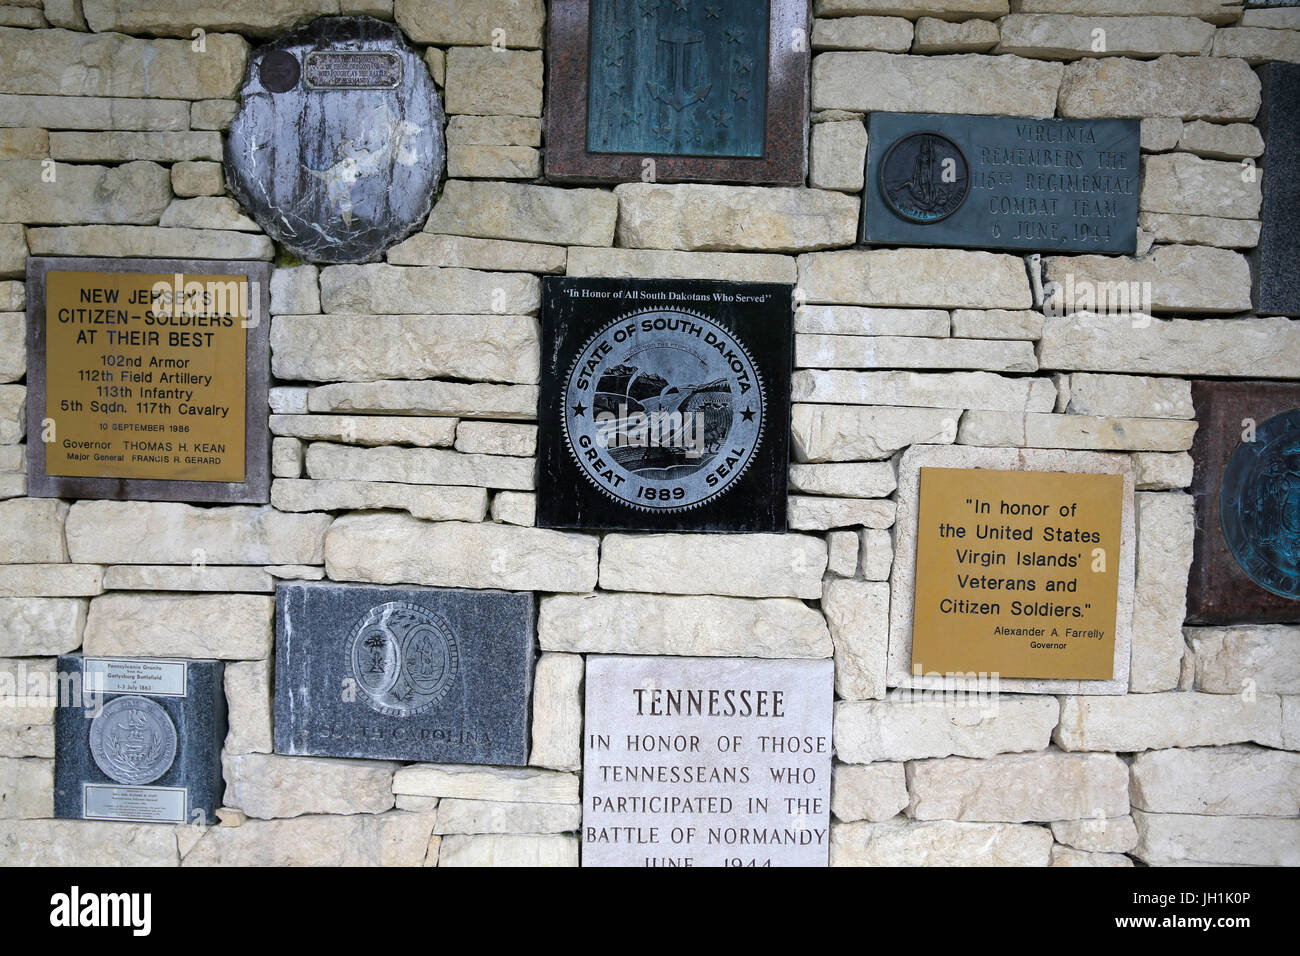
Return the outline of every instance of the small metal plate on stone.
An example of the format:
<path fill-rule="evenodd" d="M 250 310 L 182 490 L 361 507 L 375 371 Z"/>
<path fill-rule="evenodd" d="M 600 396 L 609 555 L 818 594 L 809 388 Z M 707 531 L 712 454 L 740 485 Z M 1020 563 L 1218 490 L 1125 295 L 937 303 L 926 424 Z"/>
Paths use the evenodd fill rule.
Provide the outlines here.
<path fill-rule="evenodd" d="M 538 524 L 545 527 L 581 527 L 784 531 L 788 431 L 790 287 L 706 281 L 544 279 L 543 354 L 552 357 L 541 391 L 542 480 L 539 487 Z"/>
<path fill-rule="evenodd" d="M 582 865 L 589 866 L 684 867 L 826 866 L 828 862 L 833 666 L 830 660 L 773 660 L 600 656 L 587 657 L 584 724 Z"/>
<path fill-rule="evenodd" d="M 268 235 L 308 262 L 343 263 L 377 261 L 385 249 L 413 232 L 427 217 L 445 165 L 444 114 L 440 96 L 418 51 L 407 43 L 397 26 L 366 17 L 331 17 L 318 20 L 253 52 L 239 97 L 241 102 L 226 139 L 224 166 L 231 192 Z M 288 60 L 302 64 L 302 81 L 288 84 Z"/>
<path fill-rule="evenodd" d="M 400 85 L 402 77 L 402 59 L 397 53 L 373 52 L 313 51 L 306 54 L 304 76 L 307 87 L 314 89 L 394 89 Z"/>
<path fill-rule="evenodd" d="M 163 660 L 102 658 L 86 658 L 83 662 L 85 692 L 89 694 L 143 694 L 180 697 L 186 696 L 186 667 L 183 662 Z"/>
<path fill-rule="evenodd" d="M 1300 384 L 1288 382 L 1241 382 L 1195 381 L 1192 392 L 1198 425 L 1191 452 L 1195 466 L 1192 488 L 1196 509 L 1196 536 L 1188 592 L 1188 621 L 1201 624 L 1232 624 L 1300 621 Z"/>
<path fill-rule="evenodd" d="M 861 233 L 863 243 L 999 249 L 1065 253 L 1131 253 L 1135 252 L 1140 175 L 1140 127 L 1137 120 L 1027 119 L 1018 117 L 876 112 L 868 118 L 868 150 Z"/>

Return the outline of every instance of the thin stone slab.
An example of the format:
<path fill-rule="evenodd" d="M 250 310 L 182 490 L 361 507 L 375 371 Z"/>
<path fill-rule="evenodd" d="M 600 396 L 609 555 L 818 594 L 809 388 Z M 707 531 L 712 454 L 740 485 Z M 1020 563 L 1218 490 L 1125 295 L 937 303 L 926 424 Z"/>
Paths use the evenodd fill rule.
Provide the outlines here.
<path fill-rule="evenodd" d="M 521 766 L 528 760 L 528 721 L 533 665 L 534 595 L 508 592 L 300 584 L 284 584 L 276 591 L 275 752 L 282 754 Z"/>
<path fill-rule="evenodd" d="M 829 661 L 779 661 L 590 656 L 587 661 L 582 839 L 584 866 L 824 866 L 828 862 L 833 687 L 833 664 Z"/>
<path fill-rule="evenodd" d="M 390 245 L 410 234 L 427 216 L 445 163 L 444 114 L 439 94 L 419 53 L 407 45 L 397 27 L 367 17 L 325 18 L 253 52 L 240 94 L 241 107 L 231 124 L 225 150 L 225 177 L 235 197 L 270 236 L 307 261 L 335 263 L 373 261 Z"/>
<path fill-rule="evenodd" d="M 60 696 L 55 712 L 54 816 L 62 818 L 205 825 L 214 824 L 224 791 L 220 755 L 226 732 L 227 714 L 223 683 L 224 663 L 213 660 L 158 660 L 64 656 L 59 658 Z"/>

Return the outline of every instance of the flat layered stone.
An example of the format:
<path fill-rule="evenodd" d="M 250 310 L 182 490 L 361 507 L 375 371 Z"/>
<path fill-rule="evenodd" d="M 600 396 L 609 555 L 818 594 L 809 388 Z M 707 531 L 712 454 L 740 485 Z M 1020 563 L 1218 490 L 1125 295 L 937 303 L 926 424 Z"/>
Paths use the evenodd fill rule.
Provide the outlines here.
<path fill-rule="evenodd" d="M 372 315 L 389 314 L 423 314 L 429 304 L 436 303 L 443 314 L 470 314 L 475 315 L 514 314 L 524 315 L 536 313 L 540 306 L 540 282 L 536 277 L 523 274 L 425 266 L 411 267 L 377 263 L 356 265 L 333 265 L 322 269 L 320 277 L 322 308 L 328 313 Z"/>
<path fill-rule="evenodd" d="M 568 252 L 567 274 L 571 276 L 619 278 L 721 279 L 733 281 L 793 284 L 797 276 L 795 259 L 789 256 L 763 253 L 686 252 L 671 250 L 573 247 Z"/>
<path fill-rule="evenodd" d="M 228 592 L 269 593 L 274 591 L 274 579 L 260 567 L 233 567 L 198 565 L 118 565 L 106 568 L 104 574 L 104 586 L 106 590 Z"/>
<path fill-rule="evenodd" d="M 41 159 L 50 156 L 49 134 L 46 130 L 37 128 L 6 127 L 0 129 L 0 160 Z"/>
<path fill-rule="evenodd" d="M 125 225 L 89 225 L 37 228 L 26 231 L 31 255 L 46 256 L 213 259 L 227 260 L 236 259 L 271 260 L 274 254 L 273 242 L 264 235 L 227 230 L 196 229 Z"/>
<path fill-rule="evenodd" d="M 282 380 L 337 382 L 346 381 L 366 382 L 390 379 L 414 380 L 443 377 L 511 383 L 536 383 L 539 375 L 540 345 L 536 319 L 523 315 L 278 315 L 271 321 L 272 372 Z"/>
<path fill-rule="evenodd" d="M 789 471 L 789 485 L 791 490 L 810 494 L 840 497 L 881 498 L 889 496 L 897 486 L 896 473 L 891 462 L 853 462 L 849 463 L 801 464 L 792 462 Z"/>
<path fill-rule="evenodd" d="M 443 45 L 488 46 L 497 42 L 499 29 L 505 31 L 502 40 L 508 47 L 539 48 L 543 45 L 543 26 L 545 22 L 545 10 L 542 0 L 482 0 L 469 8 L 453 0 L 395 0 L 393 7 L 394 19 L 414 42 Z"/>
<path fill-rule="evenodd" d="M 913 36 L 913 23 L 904 17 L 860 16 L 829 19 L 816 19 L 813 24 L 811 42 L 813 51 L 832 50 L 876 50 L 899 53 L 905 53 L 911 48 Z"/>
<path fill-rule="evenodd" d="M 1151 451 L 1185 451 L 1190 449 L 1196 423 L 1167 419 L 1101 417 L 1076 414 L 1026 413 L 972 410 L 963 414 L 957 437 L 957 443 L 983 446 L 1079 449 L 1118 451 L 1132 450 Z"/>
<path fill-rule="evenodd" d="M 371 515 L 346 515 L 335 520 L 325 541 L 325 559 L 328 576 L 335 581 L 424 584 L 436 586 L 558 592 L 588 592 L 596 585 L 598 540 L 594 537 L 498 524 L 428 523 L 405 515 L 375 514 Z"/>
<path fill-rule="evenodd" d="M 568 254 L 564 247 L 532 242 L 521 242 L 419 232 L 389 249 L 385 255 L 389 263 L 396 265 L 431 266 L 496 271 L 514 271 L 538 273 L 564 273 Z"/>
<path fill-rule="evenodd" d="M 891 820 L 879 823 L 840 823 L 832 826 L 830 863 L 835 866 L 1047 866 L 1054 841 L 1048 828 L 1021 824 Z"/>
<path fill-rule="evenodd" d="M 455 834 L 444 837 L 438 858 L 440 867 L 577 867 L 579 863 L 579 844 L 575 834 L 490 834 L 468 835 Z"/>
<path fill-rule="evenodd" d="M 875 822 L 891 819 L 907 807 L 909 800 L 906 784 L 904 763 L 879 762 L 867 765 L 836 764 L 832 779 L 831 812 L 837 820 L 844 822 L 866 821 Z"/>
<path fill-rule="evenodd" d="M 533 686 L 530 765 L 549 768 L 576 771 L 582 767 L 582 700 L 581 691 L 585 668 L 584 659 L 578 654 L 544 652 L 535 665 Z M 509 829 L 493 831 L 463 830 L 458 832 L 517 832 Z M 573 825 L 557 828 L 561 830 L 576 829 L 576 818 Z M 536 832 L 531 829 L 518 832 Z"/>
<path fill-rule="evenodd" d="M 1260 176 L 1243 177 L 1241 166 L 1236 162 L 1205 159 L 1183 152 L 1144 156 L 1139 209 L 1146 212 L 1252 220 L 1259 218 L 1262 196 Z"/>
<path fill-rule="evenodd" d="M 331 415 L 327 414 L 271 414 L 270 421 L 271 434 L 309 440 L 328 441 L 367 446 L 392 445 L 410 445 L 422 447 L 450 447 L 455 439 L 458 422 L 456 418 L 440 417 Z"/>
<path fill-rule="evenodd" d="M 204 160 L 220 161 L 222 157 L 221 135 L 214 131 L 114 131 L 105 132 L 85 131 L 53 132 L 49 138 L 49 155 L 55 160 L 78 163 L 105 161 L 110 162 L 150 161 L 161 162 Z"/>
<path fill-rule="evenodd" d="M 228 711 L 228 729 L 224 747 L 224 754 L 270 753 L 274 750 L 272 723 L 273 708 L 271 662 L 267 660 L 227 663 L 224 672 L 224 688 Z"/>
<path fill-rule="evenodd" d="M 446 53 L 445 111 L 450 114 L 541 116 L 543 103 L 543 58 L 541 52 L 481 47 L 452 46 Z"/>
<path fill-rule="evenodd" d="M 958 309 L 952 313 L 952 334 L 959 338 L 994 340 L 1014 340 L 1035 341 L 1042 335 L 1043 313 L 1031 310 L 974 310 Z"/>
<path fill-rule="evenodd" d="M 427 232 L 575 246 L 610 246 L 613 242 L 620 203 L 611 192 L 597 189 L 562 189 L 557 187 L 493 182 L 489 183 L 449 180 L 424 226 Z"/>
<path fill-rule="evenodd" d="M 795 460 L 802 462 L 882 460 L 912 444 L 948 444 L 956 439 L 960 409 L 795 404 L 793 408 L 791 432 Z"/>
<path fill-rule="evenodd" d="M 1193 627 L 1183 630 L 1195 658 L 1195 687 L 1202 693 L 1237 694 L 1249 691 L 1294 695 L 1300 694 L 1300 627 L 1284 625 L 1242 625 L 1227 627 Z"/>
<path fill-rule="evenodd" d="M 1267 816 L 1294 817 L 1300 805 L 1300 754 L 1249 746 L 1160 750 L 1137 754 L 1132 761 L 1132 799 L 1134 808 L 1150 812 L 1212 815 Z"/>
<path fill-rule="evenodd" d="M 190 564 L 198 559 L 207 564 L 318 564 L 322 561 L 324 536 L 331 519 L 326 515 L 283 515 L 268 507 L 239 506 L 202 508 L 180 503 L 102 500 L 77 502 L 67 515 L 68 552 L 73 562 L 112 564 Z"/>
<path fill-rule="evenodd" d="M 51 130 L 74 129 L 94 130 L 181 131 L 188 130 L 191 104 L 179 100 L 61 95 L 22 95 L 0 94 L 0 115 L 4 115 L 7 124 Z"/>
<path fill-rule="evenodd" d="M 397 763 L 372 760 L 327 759 L 266 754 L 233 754 L 225 753 L 222 762 L 226 788 L 224 802 L 228 806 L 240 809 L 249 817 L 263 819 L 298 817 L 307 814 L 377 814 L 394 807 L 392 782 Z"/>
<path fill-rule="evenodd" d="M 1076 373 L 1070 376 L 1067 400 L 1064 410 L 1071 414 L 1112 417 L 1191 419 L 1196 416 L 1192 401 L 1190 383 L 1185 379 Z"/>
<path fill-rule="evenodd" d="M 637 183 L 623 183 L 613 189 L 618 201 L 618 243 L 624 247 L 700 251 L 740 251 L 799 252 L 851 244 L 855 241 L 859 202 L 851 197 L 829 190 L 697 184 Z"/>
<path fill-rule="evenodd" d="M 1140 120 L 1140 143 L 1142 152 L 1164 152 L 1174 149 L 1178 144 L 1185 126 L 1182 120 L 1177 117 L 1145 117 Z"/>
<path fill-rule="evenodd" d="M 1300 353 L 1300 322 L 1281 318 L 1214 320 L 1151 319 L 1136 327 L 1130 317 L 1076 313 L 1047 319 L 1039 354 L 1040 366 L 1045 369 L 1084 369 L 1092 371 L 1198 376 L 1298 378 L 1300 373 L 1293 356 Z"/>
<path fill-rule="evenodd" d="M 887 581 L 890 575 L 893 559 L 893 544 L 891 531 L 865 528 L 858 531 L 859 543 L 859 561 L 862 578 L 871 581 Z"/>
<path fill-rule="evenodd" d="M 921 369 L 976 369 L 1001 372 L 1033 372 L 1038 368 L 1033 346 L 1028 342 L 1009 342 L 964 338 L 935 339 L 915 337 L 861 336 L 799 334 L 795 339 L 795 367 L 870 369 L 910 368 Z"/>
<path fill-rule="evenodd" d="M 814 13 L 819 17 L 837 17 L 867 14 L 908 17 L 929 16 L 958 21 L 973 17 L 996 18 L 1008 13 L 1008 0 L 817 0 Z"/>
<path fill-rule="evenodd" d="M 812 70 L 812 106 L 813 110 L 840 109 L 863 113 L 882 111 L 994 115 L 1053 116 L 1064 67 L 1060 64 L 1011 56 L 960 54 L 948 56 L 918 56 L 878 52 L 828 52 L 814 56 Z"/>
<path fill-rule="evenodd" d="M 129 4 L 117 0 L 81 0 L 88 27 L 96 32 L 110 32 L 189 37 L 195 27 L 208 31 L 229 30 L 256 36 L 268 36 L 319 17 L 341 13 L 339 0 L 230 0 L 220 3 L 188 3 L 180 12 L 166 0 L 133 0 Z"/>
<path fill-rule="evenodd" d="M 273 269 L 270 282 L 271 312 L 273 316 L 289 314 L 315 314 L 321 311 L 319 287 L 319 267 L 312 265 L 301 265 L 290 267 L 281 267 Z"/>
<path fill-rule="evenodd" d="M 1122 58 L 1082 59 L 1066 66 L 1060 88 L 1059 115 L 1066 117 L 1118 117 L 1171 116 L 1189 120 L 1205 120 L 1221 122 L 1252 121 L 1261 104 L 1259 79 L 1244 60 L 1219 57 L 1165 55 L 1151 61 Z M 1050 107 L 1043 115 L 1052 115 Z"/>
<path fill-rule="evenodd" d="M 835 689 L 838 697 L 847 700 L 884 699 L 886 692 L 886 665 L 887 661 L 889 586 L 884 581 L 829 581 L 825 587 L 821 604 L 835 648 Z"/>
<path fill-rule="evenodd" d="M 860 192 L 863 186 L 867 141 L 866 131 L 861 121 L 855 120 L 817 123 L 812 129 L 809 162 L 809 184 L 815 188 L 838 190 L 853 193 Z M 822 23 L 843 21 L 817 21 Z M 814 27 L 814 43 L 817 34 Z"/>
<path fill-rule="evenodd" d="M 541 147 L 542 143 L 541 135 L 542 121 L 537 117 L 498 115 L 480 116 L 458 115 L 449 118 L 446 133 L 448 144 L 462 146 L 492 146 L 499 145 Z"/>
<path fill-rule="evenodd" d="M 1052 833 L 1058 843 L 1089 853 L 1127 853 L 1137 844 L 1138 836 L 1132 816 L 1127 814 L 1111 818 L 1098 817 L 1094 814 L 1087 818 L 1055 822 L 1051 824 Z"/>
<path fill-rule="evenodd" d="M 997 755 L 981 759 L 951 757 L 913 762 L 908 765 L 909 814 L 917 819 L 949 819 L 976 822 L 1018 822 L 1078 819 L 1098 815 L 1121 816 L 1129 812 L 1129 768 L 1120 757 L 1109 754 L 1071 754 L 1047 751 L 1039 753 Z"/>
<path fill-rule="evenodd" d="M 1198 864 L 1264 866 L 1300 866 L 1300 819 L 1286 819 L 1224 816 L 1212 817 L 1196 814 L 1156 814 L 1135 810 L 1133 814 L 1140 839 L 1131 854 L 1149 865 L 1177 865 Z"/>
<path fill-rule="evenodd" d="M 610 534 L 602 540 L 599 585 L 607 590 L 683 594 L 711 594 L 742 597 L 793 597 L 815 599 L 821 596 L 821 578 L 826 566 L 827 556 L 825 540 L 805 535 L 755 534 L 656 534 L 642 535 Z"/>
<path fill-rule="evenodd" d="M 980 251 L 914 248 L 898 249 L 843 250 L 799 256 L 799 285 L 806 302 L 870 306 L 926 308 L 987 308 L 1026 309 L 1032 307 L 1032 297 L 1023 262 L 1019 257 Z"/>
<path fill-rule="evenodd" d="M 1147 452 L 1139 452 L 1132 456 L 1135 472 L 1135 489 L 1142 491 L 1176 490 L 1189 487 L 1192 483 L 1194 464 L 1192 457 L 1188 454 L 1170 454 Z"/>
<path fill-rule="evenodd" d="M 271 595 L 235 594 L 213 594 L 177 595 L 161 593 L 108 593 L 92 599 L 84 633 L 84 652 L 91 656 L 176 657 L 252 660 L 267 658 L 272 651 L 274 599 Z"/>
<path fill-rule="evenodd" d="M 987 372 L 928 373 L 905 371 L 862 372 L 834 370 L 799 370 L 794 373 L 792 381 L 792 397 L 795 402 L 846 405 L 865 405 L 984 409 L 1011 412 L 1049 412 L 1056 400 L 1056 390 L 1050 380 L 1039 378 L 1010 378 Z"/>
<path fill-rule="evenodd" d="M 1239 160 L 1243 158 L 1261 156 L 1264 151 L 1263 137 L 1258 127 L 1251 123 L 1218 124 L 1196 121 L 1184 125 L 1178 141 L 1178 148 L 1183 151 L 1193 153 L 1209 159 Z"/>
<path fill-rule="evenodd" d="M 235 33 L 207 33 L 203 55 L 196 58 L 190 40 L 145 40 L 112 33 L 86 33 L 64 30 L 27 31 L 0 27 L 0 61 L 11 65 L 0 83 L 0 93 L 82 96 L 87 97 L 154 97 L 183 100 L 233 98 L 242 77 L 248 50 L 248 43 Z"/>
<path fill-rule="evenodd" d="M 209 827 L 185 854 L 182 866 L 415 866 L 433 865 L 427 857 L 436 838 L 431 834 L 437 814 L 395 811 L 382 814 L 316 815 L 266 821 L 250 820 L 237 827 Z"/>
<path fill-rule="evenodd" d="M 895 504 L 890 501 L 880 501 L 857 497 L 842 498 L 818 496 L 803 496 L 793 495 L 788 498 L 788 525 L 791 530 L 820 531 L 857 526 L 881 529 L 891 527 L 895 519 Z"/>
<path fill-rule="evenodd" d="M 32 564 L 0 565 L 0 597 L 74 597 L 93 596 L 103 592 L 104 568 L 98 565 L 54 563 L 50 564 Z"/>
<path fill-rule="evenodd" d="M 339 383 L 312 388 L 308 396 L 308 406 L 312 412 L 336 412 L 531 420 L 536 418 L 538 388 L 532 385 L 503 385 L 433 381 L 392 381 L 371 383 Z"/>
<path fill-rule="evenodd" d="M 828 658 L 834 650 L 823 616 L 798 600 L 781 598 L 750 599 L 713 596 L 669 596 L 602 592 L 593 594 L 545 596 L 541 600 L 538 624 L 538 641 L 543 650 L 582 653 L 663 654 L 678 656 L 783 658 Z"/>
<path fill-rule="evenodd" d="M 945 699 L 939 694 L 930 699 L 918 692 L 915 700 L 865 701 L 845 701 L 835 704 L 835 749 L 841 761 L 862 764 L 885 760 L 914 760 L 951 756 L 986 758 L 998 753 L 1046 750 L 1058 721 L 1060 706 L 1054 697 L 1004 695 L 995 699 Z"/>
<path fill-rule="evenodd" d="M 449 798 L 439 801 L 435 832 L 442 834 L 538 834 L 571 832 L 580 828 L 581 806 L 568 804 L 517 803 Z"/>
<path fill-rule="evenodd" d="M 536 454 L 538 428 L 534 425 L 494 422 L 467 421 L 459 424 L 456 431 L 455 447 L 458 452 L 469 454 L 503 455 L 530 458 Z"/>
<path fill-rule="evenodd" d="M 1182 747 L 1218 746 L 1249 742 L 1275 747 L 1280 745 L 1281 704 L 1278 696 L 1261 694 L 1249 701 L 1237 696 L 1197 693 L 1169 692 L 1154 694 L 1130 694 L 1125 696 L 1063 697 L 1061 705 L 1061 721 L 1052 738 L 1063 750 L 1134 752 Z"/>
<path fill-rule="evenodd" d="M 305 479 L 276 479 L 271 485 L 271 503 L 277 510 L 291 512 L 329 511 L 394 510 L 409 512 L 413 517 L 434 521 L 482 521 L 487 509 L 487 490 L 481 487 L 421 486 L 393 482 Z"/>
<path fill-rule="evenodd" d="M 576 774 L 536 768 L 503 768 L 448 764 L 412 764 L 400 768 L 394 776 L 392 787 L 394 794 L 513 803 L 579 804 L 579 778 Z"/>
<path fill-rule="evenodd" d="M 12 445 L 22 441 L 25 434 L 26 387 L 22 385 L 0 385 L 0 445 Z"/>
<path fill-rule="evenodd" d="M 1118 295 L 1114 290 L 1140 291 L 1140 297 L 1121 304 L 1126 312 L 1168 311 L 1191 312 L 1241 312 L 1250 310 L 1250 270 L 1245 257 L 1229 250 L 1200 246 L 1159 246 L 1144 258 L 1093 256 L 1049 257 L 1044 260 L 1047 280 L 1058 284 L 1057 295 L 1049 304 L 1047 325 L 1051 324 L 1053 314 L 1078 308 L 1106 310 L 1101 303 L 1094 305 L 1092 297 Z M 1064 309 L 1054 306 L 1063 301 Z M 1138 330 L 1147 334 L 1144 325 Z"/>
<path fill-rule="evenodd" d="M 209 162 L 195 161 L 174 163 L 171 169 L 171 183 L 173 193 L 179 197 L 212 196 L 220 195 L 224 189 L 224 174 L 221 164 Z"/>
<path fill-rule="evenodd" d="M 56 169 L 56 181 L 45 182 L 48 173 L 40 160 L 0 160 L 0 220 L 34 225 L 98 223 L 155 224 L 171 200 L 170 175 L 166 168 L 152 162 L 130 162 L 120 166 L 68 165 Z"/>
<path fill-rule="evenodd" d="M 380 482 L 393 481 L 410 484 L 426 484 L 530 490 L 535 486 L 533 460 L 494 455 L 465 454 L 446 449 L 385 446 L 366 448 L 317 442 L 307 448 L 306 471 L 309 478 Z"/>
<path fill-rule="evenodd" d="M 35 656 L 53 656 L 73 651 L 81 645 L 87 614 L 87 600 L 78 598 L 30 597 L 2 597 L 0 601 L 0 656 L 30 657 Z"/>
<path fill-rule="evenodd" d="M 832 531 L 827 535 L 828 551 L 828 560 L 827 573 L 836 577 L 845 578 L 854 577 L 857 571 L 858 547 L 858 538 L 853 530 Z"/>
<path fill-rule="evenodd" d="M 1205 55 L 1210 52 L 1216 30 L 1212 24 L 1187 16 L 1126 16 L 1122 18 L 1013 13 L 999 21 L 1000 39 L 994 52 L 1063 60 L 1094 56 L 1118 56 L 1149 57 L 1164 54 Z M 1102 31 L 1103 45 L 1098 49 L 1098 30 Z"/>
<path fill-rule="evenodd" d="M 1141 492 L 1135 495 L 1136 527 L 1138 537 L 1132 626 L 1133 638 L 1130 661 L 1130 690 L 1139 694 L 1170 690 L 1178 686 L 1181 665 L 1185 649 L 1181 626 L 1186 616 L 1187 582 L 1193 556 L 1193 541 L 1196 531 L 1193 497 L 1180 492 L 1166 493 Z"/>
<path fill-rule="evenodd" d="M 960 22 L 952 22 L 929 16 L 917 19 L 912 52 L 916 54 L 961 53 L 986 53 L 995 46 L 999 39 L 998 24 L 980 19 L 971 19 Z"/>
<path fill-rule="evenodd" d="M 0 564 L 35 564 L 64 562 L 69 560 L 69 553 L 65 543 L 65 523 L 69 509 L 68 504 L 56 499 L 19 498 L 0 502 Z"/>
<path fill-rule="evenodd" d="M 1049 866 L 1054 867 L 1133 867 L 1134 863 L 1130 858 L 1122 854 L 1114 853 L 1093 853 L 1081 851 L 1070 848 L 1054 845 L 1052 849 Z"/>
<path fill-rule="evenodd" d="M 875 336 L 903 336 L 910 335 L 942 338 L 949 334 L 951 323 L 947 310 L 932 309 L 872 308 L 868 307 L 818 305 L 797 307 L 795 317 L 795 333 L 812 333 Z"/>
<path fill-rule="evenodd" d="M 1261 230 L 1260 222 L 1252 220 L 1220 218 L 1204 216 L 1144 212 L 1139 214 L 1139 226 L 1150 233 L 1157 242 L 1188 245 L 1204 245 L 1235 249 L 1258 246 Z"/>
<path fill-rule="evenodd" d="M 164 211 L 159 221 L 159 226 L 173 228 L 210 229 L 220 229 L 242 231 L 260 231 L 260 226 L 244 215 L 234 200 L 224 196 L 203 196 L 193 198 L 173 200 Z"/>
<path fill-rule="evenodd" d="M 1086 14 L 1100 16 L 1186 16 L 1195 17 L 1217 24 L 1235 22 L 1242 14 L 1240 0 L 1016 0 L 1016 12 L 1054 14 Z"/>
<path fill-rule="evenodd" d="M 532 493 L 502 491 L 493 495 L 490 510 L 491 520 L 526 527 L 536 526 L 536 495 Z"/>
<path fill-rule="evenodd" d="M 0 861 L 9 866 L 29 865 L 38 860 L 49 866 L 96 867 L 111 859 L 123 866 L 174 866 L 178 863 L 177 843 L 173 828 L 154 824 L 130 824 L 76 820 L 0 820 Z"/>
<path fill-rule="evenodd" d="M 1255 27 L 1230 27 L 1216 31 L 1213 44 L 1213 55 L 1217 57 L 1240 57 L 1250 64 L 1257 65 L 1272 61 L 1300 63 L 1300 37 L 1295 32 Z"/>

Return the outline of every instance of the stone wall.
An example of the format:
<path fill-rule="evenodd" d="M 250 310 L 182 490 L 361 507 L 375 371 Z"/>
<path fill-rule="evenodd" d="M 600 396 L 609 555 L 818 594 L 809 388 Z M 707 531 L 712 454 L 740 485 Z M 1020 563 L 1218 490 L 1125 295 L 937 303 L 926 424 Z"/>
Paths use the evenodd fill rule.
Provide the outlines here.
<path fill-rule="evenodd" d="M 220 825 L 176 827 L 52 820 L 52 700 L 10 696 L 0 708 L 0 859 L 7 863 L 576 865 L 585 653 L 834 658 L 837 692 L 831 860 L 834 865 L 927 864 L 1300 864 L 1300 627 L 1184 627 L 1193 534 L 1190 377 L 1300 378 L 1300 322 L 1251 314 L 1247 252 L 1259 235 L 1259 84 L 1252 65 L 1300 58 L 1300 9 L 1247 10 L 1226 0 L 815 0 L 809 181 L 806 189 L 630 183 L 611 188 L 557 188 L 541 179 L 545 14 L 542 0 L 137 0 L 18 0 L 0 5 L 0 493 L 0 654 L 6 669 L 49 670 L 59 653 L 223 658 L 230 711 Z M 425 227 L 376 264 L 318 267 L 277 260 L 271 299 L 273 476 L 269 507 L 24 498 L 24 260 L 31 255 L 273 259 L 277 250 L 223 190 L 221 145 L 251 46 L 319 15 L 344 12 L 395 20 L 424 55 L 447 106 L 448 177 Z M 662 536 L 641 542 L 533 528 L 540 275 L 700 277 L 798 283 L 789 535 Z M 1128 696 L 1003 695 L 978 707 L 934 693 L 918 700 L 885 687 L 889 606 L 912 596 L 890 582 L 897 460 L 912 445 L 1101 450 L 1131 456 L 1137 475 L 1137 559 Z M 274 590 L 280 578 L 534 590 L 540 605 L 529 769 L 291 758 L 270 752 Z M 1021 256 L 942 249 L 854 248 L 867 142 L 863 114 L 874 110 L 1141 118 L 1144 161 L 1138 257 L 1046 257 L 1047 280 L 1150 282 L 1152 320 L 1039 311 Z M 498 27 L 510 49 L 491 48 Z"/>

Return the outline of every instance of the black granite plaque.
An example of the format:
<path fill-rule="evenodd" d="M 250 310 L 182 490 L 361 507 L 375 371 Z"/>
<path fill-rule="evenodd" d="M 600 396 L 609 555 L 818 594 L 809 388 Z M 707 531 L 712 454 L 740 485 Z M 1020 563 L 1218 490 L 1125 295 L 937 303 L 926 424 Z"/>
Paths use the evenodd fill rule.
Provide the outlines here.
<path fill-rule="evenodd" d="M 1216 625 L 1300 621 L 1300 383 L 1195 381 L 1192 391 L 1198 426 L 1191 452 L 1195 465 L 1192 489 L 1196 511 L 1196 536 L 1188 592 L 1188 620 L 1195 623 Z"/>
<path fill-rule="evenodd" d="M 1266 64 L 1258 70 L 1263 86 L 1264 101 L 1257 120 L 1265 140 L 1265 152 L 1261 161 L 1266 172 L 1262 180 L 1261 232 L 1258 246 L 1250 253 L 1255 309 L 1259 314 L 1300 316 L 1300 233 L 1294 221 L 1300 209 L 1300 89 L 1300 64 L 1276 62 Z"/>
<path fill-rule="evenodd" d="M 306 260 L 325 263 L 360 262 L 377 259 L 387 247 L 411 233 L 427 216 L 444 167 L 443 111 L 439 95 L 418 52 L 407 45 L 397 27 L 366 17 L 324 18 L 252 53 L 240 97 L 240 109 L 231 126 L 225 146 L 226 178 L 234 195 L 270 236 Z"/>
<path fill-rule="evenodd" d="M 226 736 L 226 704 L 223 687 L 224 663 L 212 660 L 166 660 L 64 656 L 58 659 L 59 698 L 55 713 L 55 815 L 62 818 L 212 825 L 224 792 L 220 753 Z"/>
<path fill-rule="evenodd" d="M 809 4 L 804 0 L 552 0 L 548 46 L 547 175 L 555 181 L 720 181 L 803 184 L 806 167 Z"/>
<path fill-rule="evenodd" d="M 274 741 L 276 753 L 452 763 L 525 765 L 528 755 L 529 705 L 532 685 L 534 597 L 528 593 L 316 584 L 286 584 L 277 589 Z"/>
<path fill-rule="evenodd" d="M 701 280 L 639 280 L 544 277 L 542 313 L 544 366 L 539 403 L 540 459 L 537 518 L 540 527 L 562 528 L 760 532 L 785 531 L 792 340 L 791 286 Z"/>
<path fill-rule="evenodd" d="M 1140 180 L 1140 123 L 1135 120 L 1066 120 L 946 114 L 872 113 L 868 122 L 868 149 L 861 240 L 870 243 L 1018 250 L 1074 254 L 1097 253 L 1131 254 L 1135 251 Z"/>

